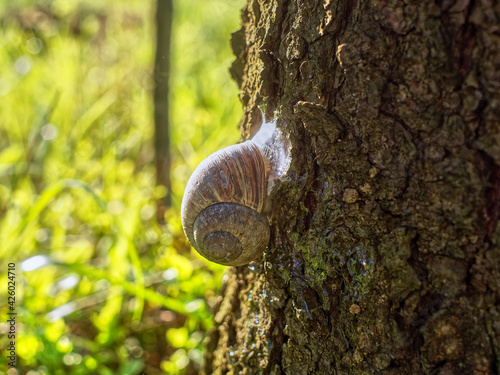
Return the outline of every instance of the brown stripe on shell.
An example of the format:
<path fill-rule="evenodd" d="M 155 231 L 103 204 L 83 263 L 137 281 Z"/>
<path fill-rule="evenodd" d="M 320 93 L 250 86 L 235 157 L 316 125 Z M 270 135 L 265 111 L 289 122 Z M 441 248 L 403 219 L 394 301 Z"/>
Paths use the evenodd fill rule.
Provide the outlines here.
<path fill-rule="evenodd" d="M 186 188 L 182 202 L 181 215 L 184 230 L 191 244 L 195 247 L 193 232 L 193 224 L 198 214 L 212 204 L 227 202 L 242 204 L 255 210 L 261 214 L 265 204 L 269 166 L 258 147 L 251 140 L 240 144 L 227 147 L 213 154 L 203 161 L 193 173 Z"/>

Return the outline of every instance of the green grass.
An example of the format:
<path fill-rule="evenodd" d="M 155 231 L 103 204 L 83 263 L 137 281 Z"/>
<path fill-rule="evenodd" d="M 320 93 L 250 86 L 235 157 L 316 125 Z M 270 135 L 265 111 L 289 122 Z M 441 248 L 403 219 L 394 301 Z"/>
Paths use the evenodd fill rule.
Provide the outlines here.
<path fill-rule="evenodd" d="M 156 219 L 156 201 L 165 195 L 164 189 L 155 185 L 152 105 L 154 45 L 154 1 L 85 1 L 69 0 L 4 2 L 0 1 L 0 205 L 0 349 L 0 372 L 8 369 L 5 349 L 8 345 L 7 263 L 15 263 L 17 330 L 16 334 L 17 367 L 22 374 L 191 374 L 199 370 L 204 349 L 203 340 L 212 323 L 210 307 L 216 295 L 224 268 L 205 261 L 190 248 L 182 232 L 179 216 L 180 201 L 188 177 L 197 164 L 210 153 L 237 140 L 240 109 L 236 84 L 229 79 L 228 69 L 233 58 L 229 46 L 229 34 L 238 29 L 239 13 L 243 1 L 175 1 L 171 93 L 173 208 L 166 213 L 166 225 L 160 226 Z"/>

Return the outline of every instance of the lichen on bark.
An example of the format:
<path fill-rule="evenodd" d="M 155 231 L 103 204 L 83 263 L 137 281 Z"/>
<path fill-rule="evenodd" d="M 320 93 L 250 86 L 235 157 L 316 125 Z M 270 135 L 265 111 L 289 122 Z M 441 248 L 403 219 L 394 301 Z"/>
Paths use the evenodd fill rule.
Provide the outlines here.
<path fill-rule="evenodd" d="M 242 12 L 242 29 L 233 35 L 232 44 L 237 59 L 230 70 L 240 86 L 244 115 L 241 125 L 244 138 L 256 132 L 260 122 L 259 106 L 264 106 L 270 117 L 277 110 L 291 143 L 292 162 L 287 178 L 280 181 L 273 195 L 272 238 L 262 260 L 245 267 L 230 269 L 215 312 L 216 327 L 210 337 L 205 370 L 206 374 L 498 374 L 500 359 L 500 226 L 498 222 L 500 208 L 500 44 L 499 32 L 500 4 L 484 0 L 400 2 L 396 1 L 352 1 L 250 0 Z"/>

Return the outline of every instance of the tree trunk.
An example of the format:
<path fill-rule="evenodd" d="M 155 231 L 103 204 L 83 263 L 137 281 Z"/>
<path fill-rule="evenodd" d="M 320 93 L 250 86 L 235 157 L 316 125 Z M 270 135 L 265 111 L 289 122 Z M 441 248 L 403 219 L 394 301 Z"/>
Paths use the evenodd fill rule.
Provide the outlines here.
<path fill-rule="evenodd" d="M 156 5 L 156 49 L 154 75 L 154 104 L 155 140 L 154 144 L 155 148 L 155 157 L 157 177 L 157 185 L 163 185 L 166 189 L 166 194 L 162 201 L 158 202 L 157 217 L 161 223 L 164 219 L 165 208 L 170 207 L 171 201 L 171 186 L 170 171 L 171 163 L 170 146 L 169 123 L 169 85 L 170 63 L 170 53 L 173 5 L 172 7 L 172 0 L 157 0 Z"/>
<path fill-rule="evenodd" d="M 273 193 L 272 240 L 262 260 L 248 266 L 229 269 L 215 313 L 216 329 L 211 332 L 205 370 L 207 374 L 497 374 L 500 368 L 500 230 L 499 219 L 500 205 L 500 4 L 489 0 L 438 1 L 338 0 L 311 1 L 297 0 L 250 0 L 242 13 L 242 29 L 233 35 L 233 47 L 237 58 L 231 70 L 240 87 L 245 116 L 241 126 L 245 137 L 255 132 L 260 117 L 257 105 L 266 105 L 268 116 L 277 110 L 292 147 L 292 165 L 286 180 L 281 180 Z"/>

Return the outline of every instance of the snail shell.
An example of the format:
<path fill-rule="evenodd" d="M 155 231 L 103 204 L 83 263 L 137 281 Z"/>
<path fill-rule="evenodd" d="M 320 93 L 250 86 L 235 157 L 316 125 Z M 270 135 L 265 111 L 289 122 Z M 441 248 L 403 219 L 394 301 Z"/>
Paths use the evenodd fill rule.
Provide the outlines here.
<path fill-rule="evenodd" d="M 184 194 L 181 210 L 181 219 L 186 236 L 195 249 L 204 257 L 214 262 L 225 265 L 238 266 L 246 264 L 255 259 L 261 254 L 269 242 L 270 232 L 268 218 L 262 213 L 265 211 L 270 167 L 269 162 L 263 155 L 259 147 L 251 140 L 240 144 L 227 147 L 213 154 L 202 162 L 194 172 L 189 181 Z"/>

